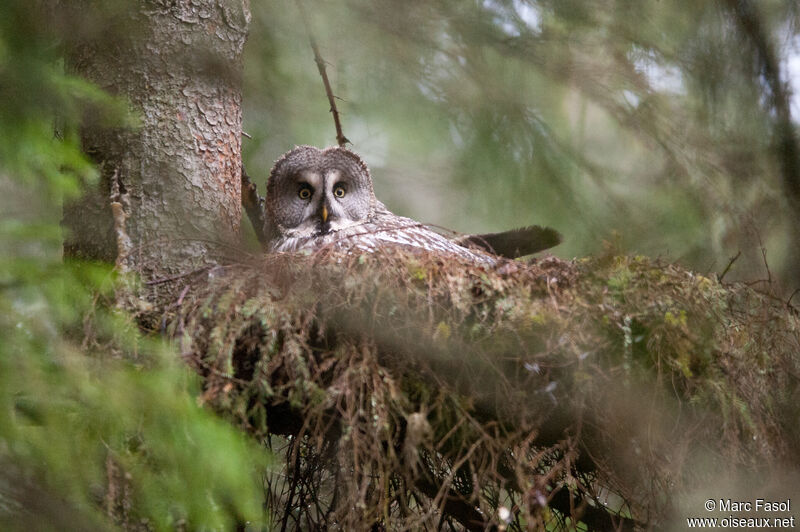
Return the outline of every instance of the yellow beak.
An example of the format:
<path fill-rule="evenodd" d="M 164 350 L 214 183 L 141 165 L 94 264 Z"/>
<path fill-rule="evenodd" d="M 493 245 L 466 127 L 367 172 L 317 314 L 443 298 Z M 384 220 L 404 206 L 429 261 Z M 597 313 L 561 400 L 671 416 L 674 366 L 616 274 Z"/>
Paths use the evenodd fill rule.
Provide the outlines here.
<path fill-rule="evenodd" d="M 328 211 L 326 206 L 324 205 L 323 205 L 321 214 L 323 222 L 326 222 L 328 217 Z"/>

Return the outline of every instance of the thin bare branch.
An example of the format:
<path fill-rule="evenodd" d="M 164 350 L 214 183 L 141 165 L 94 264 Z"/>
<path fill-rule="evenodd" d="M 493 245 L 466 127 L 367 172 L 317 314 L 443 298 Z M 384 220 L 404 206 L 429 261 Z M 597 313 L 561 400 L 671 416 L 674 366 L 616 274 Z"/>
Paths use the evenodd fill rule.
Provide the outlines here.
<path fill-rule="evenodd" d="M 719 276 L 718 279 L 721 283 L 723 279 L 737 259 L 741 256 L 741 250 L 737 252 L 737 254 L 730 259 L 729 262 L 723 271 Z"/>
<path fill-rule="evenodd" d="M 335 101 L 335 97 L 331 88 L 326 68 L 326 63 L 320 54 L 318 46 L 312 30 L 309 17 L 302 0 L 296 0 L 301 17 L 309 38 L 310 45 L 314 54 L 314 59 L 322 79 L 326 93 L 330 106 L 330 111 L 333 116 L 336 133 L 337 142 L 339 146 L 344 146 L 350 142 L 343 134 L 339 113 Z"/>

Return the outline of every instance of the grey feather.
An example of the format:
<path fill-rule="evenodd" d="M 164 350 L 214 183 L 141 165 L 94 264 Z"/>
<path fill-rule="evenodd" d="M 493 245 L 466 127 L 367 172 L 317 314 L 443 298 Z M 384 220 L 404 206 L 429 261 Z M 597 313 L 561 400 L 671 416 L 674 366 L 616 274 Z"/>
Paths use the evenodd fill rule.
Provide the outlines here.
<path fill-rule="evenodd" d="M 500 256 L 513 259 L 532 254 L 554 247 L 562 242 L 562 237 L 559 232 L 551 228 L 533 225 L 501 232 L 475 235 L 466 235 L 455 240 L 458 244 L 470 247 L 476 247 Z"/>

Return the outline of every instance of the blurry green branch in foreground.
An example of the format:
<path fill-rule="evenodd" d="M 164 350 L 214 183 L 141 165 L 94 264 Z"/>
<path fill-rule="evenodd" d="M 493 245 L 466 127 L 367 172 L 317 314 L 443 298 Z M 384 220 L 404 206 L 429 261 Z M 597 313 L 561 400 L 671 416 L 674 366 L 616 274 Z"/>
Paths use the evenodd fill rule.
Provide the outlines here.
<path fill-rule="evenodd" d="M 112 530 L 114 523 L 128 529 L 173 530 L 185 525 L 228 530 L 243 522 L 264 523 L 260 477 L 269 465 L 269 455 L 252 441 L 197 404 L 199 381 L 181 365 L 177 353 L 161 339 L 143 337 L 128 315 L 113 308 L 115 277 L 108 266 L 84 262 L 63 263 L 61 256 L 63 234 L 60 225 L 62 199 L 76 196 L 82 185 L 96 183 L 97 171 L 80 150 L 76 124 L 85 113 L 118 125 L 136 123 L 127 116 L 127 105 L 81 79 L 65 75 L 44 12 L 30 2 L 4 2 L 0 19 L 0 353 L 0 527 L 4 530 Z M 53 130 L 57 112 L 58 137 Z"/>

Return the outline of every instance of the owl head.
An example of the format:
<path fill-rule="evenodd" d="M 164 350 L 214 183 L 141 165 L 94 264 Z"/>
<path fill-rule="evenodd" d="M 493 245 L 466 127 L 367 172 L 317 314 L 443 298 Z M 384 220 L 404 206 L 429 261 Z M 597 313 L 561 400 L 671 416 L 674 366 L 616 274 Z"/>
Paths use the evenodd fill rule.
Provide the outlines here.
<path fill-rule="evenodd" d="M 322 150 L 312 146 L 298 146 L 278 159 L 271 171 L 267 184 L 266 207 L 266 226 L 273 235 L 304 237 L 320 235 L 348 228 L 366 221 L 375 213 L 376 203 L 372 180 L 368 168 L 361 158 L 350 150 L 340 147 L 330 147 Z"/>

